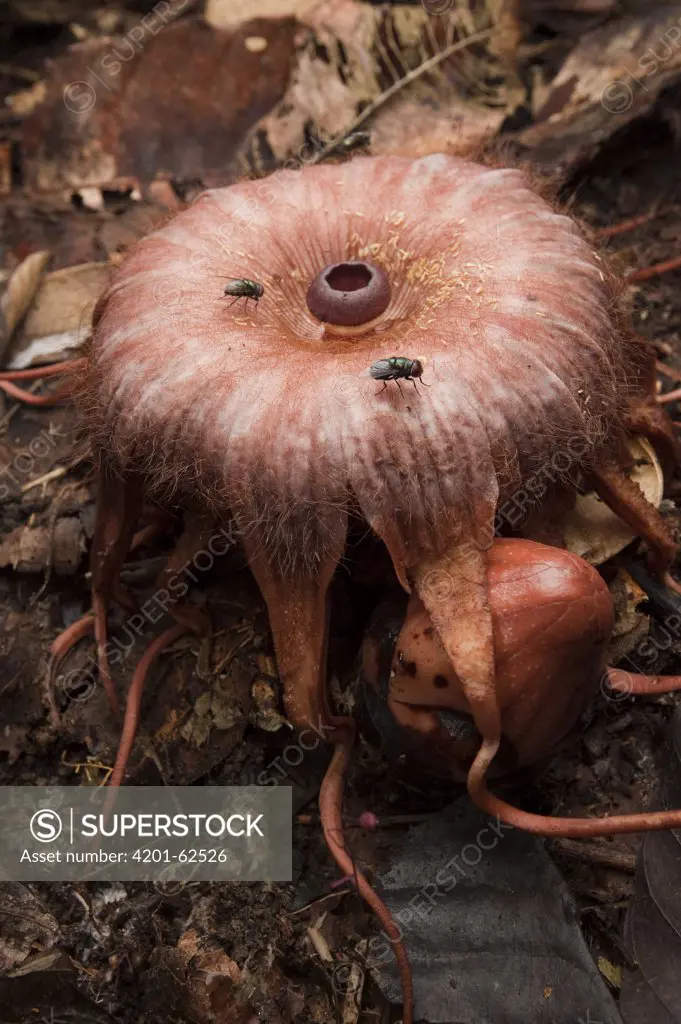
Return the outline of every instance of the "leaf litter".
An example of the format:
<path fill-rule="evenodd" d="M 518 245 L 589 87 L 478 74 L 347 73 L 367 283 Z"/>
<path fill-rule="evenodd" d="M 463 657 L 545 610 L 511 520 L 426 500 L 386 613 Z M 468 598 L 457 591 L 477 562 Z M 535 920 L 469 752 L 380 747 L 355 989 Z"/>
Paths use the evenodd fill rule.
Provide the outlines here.
<path fill-rule="evenodd" d="M 673 115 L 679 56 L 668 35 L 681 16 L 677 3 L 632 8 L 623 17 L 610 2 L 525 2 L 515 22 L 500 3 L 456 2 L 435 18 L 424 5 L 284 2 L 196 4 L 139 37 L 140 4 L 99 11 L 85 0 L 18 2 L 10 4 L 0 148 L 4 367 L 22 368 L 78 355 L 87 341 L 92 308 L 127 248 L 207 188 L 323 157 L 344 159 L 354 132 L 359 151 L 413 155 L 499 144 L 551 174 L 562 173 L 564 200 L 591 225 L 606 226 L 664 204 L 664 231 L 646 224 L 611 245 L 628 265 L 672 258 L 681 232 L 681 195 L 672 174 L 678 125 Z M 372 963 L 373 924 L 347 887 L 338 889 L 310 809 L 325 763 L 320 749 L 284 779 L 296 790 L 295 873 L 292 885 L 190 885 L 174 893 L 139 884 L 25 886 L 2 882 L 0 995 L 7 1024 L 41 1019 L 100 1022 L 176 1020 L 209 1024 L 386 1019 L 396 992 L 390 964 Z M 413 924 L 411 942 L 424 1020 L 528 1020 L 679 1021 L 676 894 L 681 878 L 673 833 L 584 844 L 510 836 L 453 890 L 434 917 Z M 27 410 L 4 398 L 0 554 L 0 769 L 3 784 L 100 784 L 107 777 L 117 738 L 100 691 L 87 692 L 94 648 L 82 644 L 48 696 L 44 668 L 50 640 L 89 608 L 86 555 L 93 524 L 93 479 L 70 406 Z M 211 580 L 201 589 L 216 630 L 210 643 L 182 645 L 159 666 L 143 707 L 143 727 L 131 772 L 135 783 L 252 782 L 281 761 L 291 736 L 277 703 L 278 687 L 262 603 L 236 552 L 226 571 L 231 584 Z M 655 754 L 676 702 L 671 697 L 596 702 L 572 747 L 559 753 L 543 776 L 523 780 L 524 795 L 553 813 L 617 813 L 652 801 L 661 785 L 671 806 L 681 803 L 673 752 L 661 764 Z M 348 829 L 353 854 L 382 880 L 395 908 L 481 826 L 452 802 L 452 786 L 420 780 L 365 742 L 350 780 L 349 817 L 371 806 L 379 820 L 432 813 L 424 825 Z M 632 539 L 604 523 L 583 525 L 579 539 L 610 580 L 618 612 L 616 655 L 640 671 L 651 670 L 649 629 L 658 671 L 678 669 L 681 633 L 628 568 Z M 632 292 L 637 329 L 655 339 L 662 358 L 680 361 L 681 306 L 671 278 Z M 361 613 L 347 610 L 333 640 L 338 685 L 348 686 L 356 669 L 339 654 L 362 627 Z M 135 586 L 147 586 L 171 536 L 147 544 L 125 570 Z M 637 467 L 659 501 L 655 459 Z M 648 79 L 637 62 L 654 47 L 659 67 Z M 609 110 L 624 79 L 633 97 L 625 109 Z M 123 682 L 138 650 L 130 647 L 116 670 Z M 122 638 L 125 623 L 119 615 L 112 632 Z"/>

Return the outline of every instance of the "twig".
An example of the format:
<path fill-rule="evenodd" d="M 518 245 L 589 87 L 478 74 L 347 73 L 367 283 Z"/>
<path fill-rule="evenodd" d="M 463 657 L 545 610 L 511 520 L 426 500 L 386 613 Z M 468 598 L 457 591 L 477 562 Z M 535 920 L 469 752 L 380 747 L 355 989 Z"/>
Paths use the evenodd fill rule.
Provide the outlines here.
<path fill-rule="evenodd" d="M 314 925 L 307 927 L 307 934 L 312 945 L 322 961 L 329 963 L 333 962 L 333 958 L 326 940 L 319 930 L 319 928 L 323 923 L 326 917 L 326 912 L 323 912 L 317 920 Z"/>
<path fill-rule="evenodd" d="M 346 890 L 332 892 L 318 898 L 308 903 L 302 907 L 288 913 L 289 918 L 309 911 L 323 903 L 330 900 L 338 900 L 343 896 L 349 894 L 352 890 L 348 889 Z"/>
<path fill-rule="evenodd" d="M 434 68 L 448 57 L 472 44 L 486 40 L 492 36 L 494 29 L 491 28 L 471 35 L 464 39 L 452 44 L 408 73 L 374 100 L 340 136 L 326 145 L 309 163 L 311 165 L 319 163 L 335 151 L 342 143 L 347 136 L 353 133 L 379 109 L 383 106 L 399 91 L 422 75 Z"/>
<path fill-rule="evenodd" d="M 365 975 L 358 963 L 353 962 L 350 967 L 345 998 L 342 1013 L 342 1024 L 356 1024 L 359 1019 Z M 367 940 L 363 939 L 358 947 L 358 954 L 364 958 L 367 944 Z"/>
<path fill-rule="evenodd" d="M 573 858 L 589 863 L 611 868 L 618 871 L 630 874 L 635 874 L 637 858 L 635 854 L 615 849 L 610 849 L 598 844 L 561 838 L 551 841 L 551 847 L 555 850 Z"/>
<path fill-rule="evenodd" d="M 20 912 L 4 908 L 0 908 L 0 916 L 8 916 L 23 920 L 33 924 L 43 931 L 47 932 L 52 930 L 50 925 L 46 924 L 31 916 Z"/>
<path fill-rule="evenodd" d="M 681 388 L 679 388 L 667 393 L 658 396 L 656 401 L 660 404 L 667 404 L 671 402 L 678 401 L 681 397 Z"/>
<path fill-rule="evenodd" d="M 58 479 L 66 474 L 67 470 L 67 466 L 58 466 L 48 472 L 24 485 L 21 489 L 20 493 L 24 494 L 36 487 L 47 483 L 53 480 Z"/>

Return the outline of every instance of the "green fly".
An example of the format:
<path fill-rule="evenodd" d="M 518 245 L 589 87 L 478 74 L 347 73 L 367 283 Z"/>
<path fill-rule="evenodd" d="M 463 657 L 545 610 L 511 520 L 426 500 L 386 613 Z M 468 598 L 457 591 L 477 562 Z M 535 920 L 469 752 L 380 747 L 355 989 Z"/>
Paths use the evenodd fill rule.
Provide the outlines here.
<path fill-rule="evenodd" d="M 404 395 L 398 380 L 403 379 L 411 381 L 418 393 L 415 378 L 421 378 L 423 373 L 423 365 L 420 360 L 399 356 L 376 360 L 370 367 L 368 372 L 371 377 L 377 380 L 383 381 L 383 388 L 376 394 L 381 394 L 387 387 L 387 382 L 393 380 L 395 381 L 401 394 Z M 426 386 L 425 382 L 420 382 Z"/>
<path fill-rule="evenodd" d="M 229 279 L 224 288 L 224 297 L 234 297 L 234 301 L 230 303 L 230 307 L 242 297 L 246 299 L 246 307 L 249 299 L 255 300 L 256 308 L 264 293 L 264 286 L 258 282 L 248 279 Z"/>

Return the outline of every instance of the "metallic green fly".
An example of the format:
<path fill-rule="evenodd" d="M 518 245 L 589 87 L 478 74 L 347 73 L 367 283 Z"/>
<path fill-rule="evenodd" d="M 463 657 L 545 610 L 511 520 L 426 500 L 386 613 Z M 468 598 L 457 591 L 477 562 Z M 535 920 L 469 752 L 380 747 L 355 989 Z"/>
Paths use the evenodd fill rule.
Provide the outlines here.
<path fill-rule="evenodd" d="M 369 369 L 369 375 L 373 378 L 384 382 L 383 387 L 377 394 L 381 394 L 387 387 L 387 382 L 393 380 L 395 381 L 401 394 L 404 395 L 398 380 L 403 379 L 411 381 L 418 393 L 415 378 L 421 378 L 423 373 L 423 366 L 420 360 L 399 356 L 376 360 Z M 424 386 L 428 386 L 425 382 L 421 381 Z"/>

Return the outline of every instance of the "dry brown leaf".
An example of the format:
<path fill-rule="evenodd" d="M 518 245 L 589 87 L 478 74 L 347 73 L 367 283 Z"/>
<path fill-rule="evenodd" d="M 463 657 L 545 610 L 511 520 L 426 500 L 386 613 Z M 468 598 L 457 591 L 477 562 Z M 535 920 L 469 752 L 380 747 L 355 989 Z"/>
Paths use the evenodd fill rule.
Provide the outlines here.
<path fill-rule="evenodd" d="M 254 19 L 232 32 L 219 31 L 199 20 L 177 21 L 146 37 L 138 51 L 128 37 L 103 37 L 73 45 L 53 63 L 48 76 L 46 100 L 21 123 L 25 178 L 28 188 L 36 192 L 51 192 L 93 186 L 147 183 L 158 177 L 192 182 L 198 180 L 209 187 L 227 184 L 235 179 L 235 156 L 251 126 L 281 98 L 288 83 L 299 25 L 294 19 Z M 254 51 L 246 42 L 256 35 L 267 44 Z"/>
<path fill-rule="evenodd" d="M 206 1024 L 250 1024 L 253 1020 L 257 1021 L 240 984 L 242 977 L 241 969 L 222 949 L 209 945 L 205 939 L 201 939 L 196 931 L 190 929 L 181 936 L 176 948 L 186 961 L 186 971 L 188 1003 L 191 1007 L 192 1017 Z"/>
<path fill-rule="evenodd" d="M 619 664 L 625 657 L 633 652 L 648 634 L 650 626 L 650 617 L 641 610 L 645 605 L 648 599 L 646 594 L 626 570 L 618 567 L 616 576 L 608 585 L 612 597 L 615 619 L 610 641 L 608 647 L 608 664 Z"/>
<path fill-rule="evenodd" d="M 79 566 L 86 550 L 84 529 L 79 517 L 66 516 L 57 520 L 53 531 L 47 526 L 21 526 L 7 534 L 0 543 L 0 567 L 9 567 L 19 572 L 36 573 L 44 571 L 51 566 L 58 575 L 73 575 Z"/>
<path fill-rule="evenodd" d="M 547 88 L 545 100 L 532 125 L 515 134 L 516 141 L 531 153 L 532 162 L 546 172 L 565 173 L 575 169 L 594 157 L 609 139 L 626 125 L 651 109 L 662 91 L 681 77 L 681 49 L 677 40 L 681 15 L 681 3 L 665 3 L 645 13 L 616 19 L 583 35 Z"/>
<path fill-rule="evenodd" d="M 246 166 L 262 173 L 288 161 L 298 166 L 318 157 L 325 144 L 354 130 L 359 115 L 366 117 L 368 108 L 388 96 L 388 102 L 371 115 L 365 126 L 377 141 L 371 152 L 399 152 L 418 155 L 446 149 L 456 153 L 496 132 L 506 116 L 520 101 L 522 92 L 513 72 L 494 55 L 492 39 L 466 44 L 466 40 L 497 28 L 490 18 L 489 7 L 472 12 L 468 3 L 456 2 L 447 13 L 435 19 L 420 6 L 372 6 L 349 0 L 325 0 L 305 15 L 305 22 L 315 33 L 301 52 L 284 99 L 254 128 Z M 460 44 L 460 48 L 432 68 L 428 63 Z M 429 69 L 409 82 L 409 77 L 422 67 Z M 310 137 L 320 141 L 311 147 Z"/>
<path fill-rule="evenodd" d="M 37 364 L 65 359 L 81 346 L 90 334 L 92 311 L 97 300 L 107 285 L 114 267 L 106 263 L 88 263 L 56 271 L 44 277 L 37 292 L 32 307 L 16 335 L 7 359 L 7 365 L 12 369 L 19 369 Z"/>
<path fill-rule="evenodd" d="M 480 106 L 473 118 L 470 105 L 464 100 L 454 96 L 447 104 L 446 108 L 436 111 L 405 97 L 398 99 L 378 117 L 371 134 L 371 151 L 373 155 L 391 154 L 417 158 L 439 152 L 465 156 L 478 149 L 496 135 L 506 112 Z"/>
<path fill-rule="evenodd" d="M 33 300 L 41 278 L 50 256 L 49 252 L 41 251 L 29 255 L 13 272 L 0 299 L 0 355 L 4 356 L 4 350 L 20 321 L 25 315 Z"/>
<path fill-rule="evenodd" d="M 0 897 L 4 914 L 0 932 L 0 975 L 18 969 L 27 962 L 30 955 L 38 951 L 45 952 L 51 949 L 56 941 L 59 929 L 58 924 L 53 916 L 27 887 L 17 882 L 4 882 L 0 887 Z"/>
<path fill-rule="evenodd" d="M 635 535 L 595 494 L 577 495 L 574 509 L 567 515 L 564 527 L 564 536 L 567 549 L 582 557 L 591 564 L 599 565 L 621 551 L 635 539 Z M 659 507 L 663 494 L 664 481 L 660 464 L 650 443 L 643 436 L 628 439 L 629 450 L 637 463 L 630 474 L 631 479 L 639 485 L 644 495 L 655 507 Z"/>

